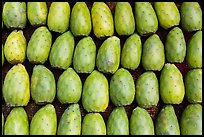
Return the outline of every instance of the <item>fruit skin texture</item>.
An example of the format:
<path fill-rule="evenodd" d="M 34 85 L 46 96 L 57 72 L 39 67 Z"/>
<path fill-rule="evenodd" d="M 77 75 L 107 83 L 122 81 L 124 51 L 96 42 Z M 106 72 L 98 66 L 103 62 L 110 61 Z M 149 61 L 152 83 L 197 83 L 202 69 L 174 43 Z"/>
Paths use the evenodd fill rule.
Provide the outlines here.
<path fill-rule="evenodd" d="M 22 29 L 26 27 L 27 20 L 26 11 L 26 3 L 24 2 L 5 2 L 5 4 L 4 4 L 2 13 L 4 24 L 8 29 L 15 29 L 13 28 L 18 29 L 16 28 L 21 29 Z"/>
<path fill-rule="evenodd" d="M 75 2 L 77 3 L 73 6 L 70 19 L 70 28 L 74 36 L 88 36 L 90 33 L 92 29 L 91 17 L 90 12 L 85 2 Z"/>
<path fill-rule="evenodd" d="M 162 42 L 157 34 L 154 34 L 150 36 L 145 42 L 143 46 L 142 53 L 142 65 L 145 70 L 148 70 L 159 71 L 163 68 L 165 61 L 165 55 L 164 46 Z"/>
<path fill-rule="evenodd" d="M 197 31 L 191 38 L 188 42 L 187 44 L 186 59 L 186 60 L 188 67 L 192 68 L 190 69 L 197 68 L 202 68 L 202 31 Z"/>
<path fill-rule="evenodd" d="M 39 109 L 34 115 L 31 121 L 30 126 L 30 135 L 56 135 L 57 129 L 57 118 L 56 111 L 53 105 L 52 104 L 48 104 L 44 106 Z"/>
<path fill-rule="evenodd" d="M 185 93 L 185 89 L 184 84 L 183 77 L 181 73 L 177 67 L 174 64 L 166 63 L 163 68 L 161 72 L 160 79 L 160 93 L 162 101 L 166 104 L 180 104 L 183 100 Z"/>
<path fill-rule="evenodd" d="M 6 60 L 11 64 L 15 64 L 22 63 L 25 61 L 26 57 L 26 51 L 27 43 L 26 38 L 25 38 L 22 30 L 13 30 L 8 36 L 5 43 L 4 48 L 4 52 Z"/>
<path fill-rule="evenodd" d="M 57 135 L 80 135 L 81 133 L 81 114 L 80 109 L 78 104 L 71 104 L 63 113 L 60 119 L 57 131 Z"/>
<path fill-rule="evenodd" d="M 93 31 L 96 37 L 99 38 L 111 36 L 114 34 L 114 25 L 113 16 L 108 6 L 103 2 L 94 2 L 92 6 L 91 13 L 92 22 L 93 26 Z"/>
<path fill-rule="evenodd" d="M 136 100 L 138 105 L 143 108 L 148 108 L 152 106 L 157 106 L 157 105 L 159 101 L 159 85 L 158 80 L 154 72 L 152 71 L 149 71 L 145 72 L 139 76 L 136 82 Z"/>
<path fill-rule="evenodd" d="M 87 113 L 84 118 L 82 124 L 82 135 L 106 135 L 106 126 L 103 118 L 100 113 Z"/>
<path fill-rule="evenodd" d="M 115 28 L 116 32 L 120 35 L 130 35 L 134 33 L 135 29 L 135 22 L 133 13 L 132 8 L 129 2 L 117 2 L 116 4 L 114 16 L 114 20 Z"/>
<path fill-rule="evenodd" d="M 110 81 L 110 98 L 112 102 L 115 106 L 124 106 L 129 105 L 133 102 L 135 95 L 135 86 L 133 78 L 129 71 L 123 68 L 121 68 L 115 72 Z"/>
<path fill-rule="evenodd" d="M 178 120 L 173 107 L 172 105 L 167 105 L 162 108 L 162 109 L 159 113 L 155 123 L 155 131 L 156 135 L 180 135 L 180 130 Z"/>
<path fill-rule="evenodd" d="M 4 135 L 29 135 L 29 123 L 27 114 L 23 107 L 14 107 L 9 114 L 6 119 L 4 129 Z"/>
<path fill-rule="evenodd" d="M 74 37 L 70 31 L 68 31 L 57 37 L 57 38 L 53 44 L 51 48 L 50 54 L 49 57 L 49 61 L 52 67 L 58 68 L 61 69 L 66 69 L 71 65 L 74 51 L 75 43 Z"/>
<path fill-rule="evenodd" d="M 154 124 L 152 119 L 149 113 L 144 109 L 140 107 L 136 107 L 132 112 L 130 119 L 130 134 L 133 135 L 153 135 L 155 134 L 154 129 Z"/>
<path fill-rule="evenodd" d="M 153 8 L 153 7 L 150 2 L 135 2 L 135 18 L 136 26 L 138 33 L 142 36 L 146 36 L 156 32 L 158 29 L 158 22 L 156 14 Z"/>
<path fill-rule="evenodd" d="M 189 104 L 184 110 L 182 113 L 180 121 L 181 135 L 202 135 L 202 106 L 199 104 Z"/>
<path fill-rule="evenodd" d="M 53 74 L 49 69 L 42 65 L 35 65 L 33 69 L 32 75 L 31 78 L 31 94 L 32 98 L 35 102 L 35 103 L 39 105 L 42 104 L 49 103 L 53 102 L 54 99 L 56 94 L 56 88 L 55 79 Z"/>
<path fill-rule="evenodd" d="M 27 16 L 29 21 L 32 26 L 35 26 L 46 25 L 48 10 L 46 2 L 27 2 Z"/>
<path fill-rule="evenodd" d="M 80 40 L 76 46 L 75 49 L 73 57 L 73 66 L 77 73 L 90 73 L 94 70 L 95 66 L 96 52 L 96 46 L 93 40 L 90 36 L 86 37 L 85 37 Z"/>
<path fill-rule="evenodd" d="M 70 6 L 68 2 L 52 2 L 50 6 L 48 15 L 47 19 L 47 23 L 49 30 L 54 31 L 60 33 L 64 33 L 69 27 L 70 11 Z"/>
<path fill-rule="evenodd" d="M 202 69 L 191 69 L 190 72 L 189 70 L 185 76 L 185 89 L 186 97 L 188 101 L 188 102 L 193 103 L 202 103 Z"/>
<path fill-rule="evenodd" d="M 181 17 L 181 25 L 184 30 L 188 32 L 190 32 L 198 30 L 202 30 L 202 10 L 198 2 L 183 2 L 180 9 Z"/>
<path fill-rule="evenodd" d="M 111 113 L 110 114 L 108 118 L 107 125 L 107 135 L 129 135 L 129 122 L 127 114 L 124 108 L 125 107 L 115 107 Z"/>
<path fill-rule="evenodd" d="M 57 82 L 57 97 L 61 104 L 74 103 L 78 103 L 79 99 L 80 101 L 82 90 L 82 83 L 80 78 L 76 72 L 71 68 L 69 68 L 63 72 L 60 76 Z"/>
<path fill-rule="evenodd" d="M 180 14 L 178 9 L 175 3 L 173 2 L 155 2 L 154 4 L 154 8 L 156 12 L 159 23 L 159 25 L 165 29 L 168 29 L 174 26 L 175 26 L 179 25 L 180 21 Z"/>
<path fill-rule="evenodd" d="M 44 26 L 40 26 L 42 27 L 37 28 L 32 35 L 28 43 L 27 50 L 27 57 L 30 63 L 37 64 L 44 64 L 47 60 L 49 55 L 52 42 L 52 35 L 49 30 Z"/>
<path fill-rule="evenodd" d="M 5 58 L 4 60 L 4 47 L 2 43 L 2 67 L 4 63 Z"/>
<path fill-rule="evenodd" d="M 165 45 L 165 53 L 167 61 L 173 63 L 182 63 L 184 61 L 186 54 L 186 44 L 184 36 L 182 30 L 178 27 L 174 27 L 167 35 Z"/>
<path fill-rule="evenodd" d="M 87 78 L 84 83 L 83 87 L 82 96 L 82 104 L 84 109 L 88 112 L 104 112 L 108 106 L 109 102 L 109 87 L 108 82 L 105 76 L 101 73 L 96 70 L 94 70 Z"/>
<path fill-rule="evenodd" d="M 4 129 L 4 116 L 2 112 L 2 136 L 4 133 L 3 134 Z"/>
<path fill-rule="evenodd" d="M 25 65 L 19 64 L 15 65 L 7 72 L 7 73 L 4 80 L 3 89 L 3 96 L 5 101 L 7 105 L 14 107 L 19 106 L 27 106 L 28 103 L 30 99 L 30 83 L 29 76 L 24 66 Z"/>
<path fill-rule="evenodd" d="M 114 74 L 117 70 L 119 66 L 120 62 L 120 51 L 121 53 L 120 44 L 120 40 L 119 38 L 115 36 L 112 36 L 108 38 L 103 42 L 98 51 L 96 59 L 96 65 L 99 71 L 103 72 L 104 73 L 109 73 Z"/>
<path fill-rule="evenodd" d="M 141 58 L 142 54 L 142 45 L 140 36 L 137 34 L 135 33 L 133 34 L 129 37 L 128 37 L 123 46 L 121 53 L 121 66 L 125 68 L 133 70 L 137 69 L 140 63 Z"/>

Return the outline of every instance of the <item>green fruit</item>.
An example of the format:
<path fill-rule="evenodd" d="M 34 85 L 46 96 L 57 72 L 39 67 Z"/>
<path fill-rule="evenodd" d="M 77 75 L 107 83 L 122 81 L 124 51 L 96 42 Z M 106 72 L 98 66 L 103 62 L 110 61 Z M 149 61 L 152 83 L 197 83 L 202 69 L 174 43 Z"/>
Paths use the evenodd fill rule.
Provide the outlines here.
<path fill-rule="evenodd" d="M 77 73 L 90 73 L 94 70 L 95 66 L 96 52 L 96 46 L 93 40 L 90 36 L 86 37 L 85 37 L 80 40 L 76 46 L 74 53 L 73 59 L 73 63 L 74 69 L 75 69 Z"/>
<path fill-rule="evenodd" d="M 104 112 L 108 106 L 109 102 L 109 88 L 108 81 L 104 75 L 96 70 L 94 70 L 86 79 L 83 86 L 82 99 L 82 104 L 84 108 L 87 112 Z"/>
<path fill-rule="evenodd" d="M 135 22 L 133 13 L 132 8 L 129 2 L 117 2 L 115 7 L 114 20 L 115 28 L 116 32 L 120 35 L 130 35 L 134 33 L 135 29 Z"/>
<path fill-rule="evenodd" d="M 162 28 L 167 29 L 171 28 L 171 27 L 179 25 L 180 21 L 180 14 L 178 9 L 175 3 L 176 2 L 156 2 L 155 1 L 154 6 L 157 16 L 159 23 L 159 24 Z"/>
<path fill-rule="evenodd" d="M 156 135 L 180 135 L 180 130 L 178 120 L 173 107 L 172 105 L 167 105 L 162 108 L 162 109 L 159 113 L 155 123 L 155 129 Z"/>
<path fill-rule="evenodd" d="M 80 135 L 81 133 L 81 114 L 80 109 L 78 104 L 71 104 L 63 113 L 60 119 L 57 131 L 57 135 Z"/>
<path fill-rule="evenodd" d="M 32 98 L 35 102 L 37 104 L 42 104 L 49 103 L 53 102 L 53 101 L 55 97 L 56 92 L 56 88 L 55 79 L 53 74 L 49 69 L 42 65 L 35 65 L 33 69 L 33 70 L 31 78 L 31 94 Z"/>
<path fill-rule="evenodd" d="M 156 14 L 153 8 L 153 7 L 150 2 L 135 2 L 135 18 L 136 26 L 138 33 L 142 36 L 146 36 L 156 32 L 158 29 L 158 22 Z"/>
<path fill-rule="evenodd" d="M 2 43 L 2 67 L 4 63 L 4 47 Z"/>
<path fill-rule="evenodd" d="M 82 83 L 80 78 L 76 72 L 71 68 L 69 68 L 63 72 L 60 76 L 57 82 L 57 97 L 61 104 L 74 103 L 78 103 L 79 99 L 80 101 L 82 90 Z"/>
<path fill-rule="evenodd" d="M 4 127 L 4 135 L 29 135 L 29 123 L 27 114 L 23 107 L 14 107 L 9 114 L 6 119 Z"/>
<path fill-rule="evenodd" d="M 97 38 L 99 38 L 111 36 L 114 34 L 114 25 L 113 16 L 110 9 L 109 8 L 104 2 L 94 2 L 92 6 L 91 13 L 92 22 L 93 26 L 93 32 Z"/>
<path fill-rule="evenodd" d="M 110 114 L 108 118 L 107 125 L 107 135 L 129 135 L 129 122 L 127 114 L 124 108 L 125 107 L 115 107 Z"/>
<path fill-rule="evenodd" d="M 85 2 L 75 2 L 77 3 L 73 6 L 70 19 L 70 28 L 74 36 L 88 36 L 90 34 L 92 27 L 91 21 L 91 17 L 90 12 Z"/>
<path fill-rule="evenodd" d="M 46 2 L 27 2 L 27 16 L 29 21 L 32 26 L 35 26 L 46 25 L 48 10 Z"/>
<path fill-rule="evenodd" d="M 137 69 L 140 63 L 141 58 L 142 54 L 142 44 L 140 36 L 137 34 L 136 33 L 132 34 L 130 37 L 129 36 L 126 40 L 122 49 L 121 54 L 121 66 L 125 68 L 133 70 Z"/>
<path fill-rule="evenodd" d="M 133 102 L 135 95 L 135 86 L 133 78 L 129 71 L 123 68 L 121 68 L 115 72 L 110 81 L 110 98 L 112 102 L 115 106 L 124 106 L 129 105 Z"/>
<path fill-rule="evenodd" d="M 52 46 L 51 49 L 49 57 L 49 61 L 52 67 L 63 69 L 66 69 L 71 65 L 74 51 L 75 43 L 74 37 L 70 31 L 68 31 L 64 33 L 57 37 Z"/>
<path fill-rule="evenodd" d="M 14 65 L 7 73 L 4 80 L 3 89 L 3 96 L 5 101 L 7 105 L 12 106 L 27 106 L 28 103 L 30 99 L 30 83 L 29 76 L 24 65 L 20 64 L 16 64 L 18 65 Z"/>
<path fill-rule="evenodd" d="M 4 129 L 4 116 L 2 112 L 2 136 L 4 133 L 3 134 Z"/>
<path fill-rule="evenodd" d="M 186 97 L 188 101 L 188 102 L 193 103 L 202 103 L 202 69 L 191 69 L 190 72 L 189 70 L 185 76 L 185 89 Z"/>
<path fill-rule="evenodd" d="M 39 109 L 34 115 L 31 121 L 30 126 L 30 135 L 56 135 L 57 127 L 57 117 L 55 109 L 53 105 L 52 104 L 48 104 L 44 106 Z"/>
<path fill-rule="evenodd" d="M 185 90 L 184 86 L 183 77 L 181 73 L 177 67 L 174 64 L 166 63 L 163 68 L 161 72 L 160 79 L 160 93 L 162 101 L 166 104 L 180 104 L 183 100 L 185 94 Z"/>
<path fill-rule="evenodd" d="M 202 106 L 199 104 L 189 104 L 184 110 L 182 113 L 180 122 L 181 134 L 182 135 L 202 135 Z"/>
<path fill-rule="evenodd" d="M 185 32 L 186 31 L 190 32 L 198 30 L 202 30 L 202 10 L 198 2 L 183 2 L 180 8 L 181 16 L 181 25 Z"/>
<path fill-rule="evenodd" d="M 146 70 L 159 71 L 163 68 L 165 61 L 165 55 L 164 46 L 162 42 L 157 34 L 154 34 L 150 36 L 145 42 L 143 46 L 142 53 L 142 60 L 141 60 L 143 68 Z"/>
<path fill-rule="evenodd" d="M 46 26 L 42 26 L 38 28 L 37 28 L 32 35 L 28 43 L 27 50 L 27 57 L 29 61 L 30 62 L 36 64 L 44 64 L 46 60 L 47 61 L 49 54 L 52 42 L 52 35 L 49 30 L 48 30 Z"/>
<path fill-rule="evenodd" d="M 96 59 L 96 65 L 99 71 L 103 72 L 104 73 L 109 73 L 114 74 L 117 70 L 119 66 L 120 62 L 120 51 L 121 53 L 120 44 L 120 40 L 119 38 L 115 36 L 112 36 L 108 38 L 103 42 L 98 51 Z"/>
<path fill-rule="evenodd" d="M 24 2 L 5 2 L 3 6 L 3 8 L 2 15 L 5 26 L 9 29 L 22 29 L 26 27 L 27 20 L 26 13 L 26 3 Z"/>
<path fill-rule="evenodd" d="M 102 116 L 101 117 L 100 113 L 90 113 L 86 114 L 83 120 L 82 125 L 82 135 L 106 135 L 106 126 Z"/>
<path fill-rule="evenodd" d="M 5 43 L 4 48 L 4 52 L 6 60 L 10 63 L 13 64 L 23 63 L 25 61 L 26 57 L 26 51 L 27 43 L 26 39 L 23 34 L 23 31 L 21 30 L 13 30 L 8 36 Z"/>
<path fill-rule="evenodd" d="M 149 113 L 145 109 L 138 107 L 136 107 L 132 112 L 130 119 L 130 134 L 133 135 L 153 135 L 155 134 L 154 129 L 154 124 L 152 119 Z"/>

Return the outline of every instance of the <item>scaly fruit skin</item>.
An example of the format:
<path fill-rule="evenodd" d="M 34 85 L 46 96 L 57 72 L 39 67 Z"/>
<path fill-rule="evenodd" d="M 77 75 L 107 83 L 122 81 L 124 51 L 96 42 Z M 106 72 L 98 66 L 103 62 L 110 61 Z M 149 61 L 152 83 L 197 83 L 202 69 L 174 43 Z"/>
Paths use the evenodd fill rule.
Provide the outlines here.
<path fill-rule="evenodd" d="M 136 107 L 132 112 L 130 119 L 130 134 L 133 135 L 153 135 L 155 134 L 154 129 L 154 124 L 152 119 L 149 113 L 144 109 L 140 107 Z"/>
<path fill-rule="evenodd" d="M 202 103 L 202 69 L 191 69 L 190 72 L 189 70 L 185 76 L 185 89 L 186 97 L 188 101 L 188 102 L 193 103 Z"/>
<path fill-rule="evenodd" d="M 57 82 L 57 97 L 61 104 L 74 103 L 78 103 L 79 99 L 80 101 L 82 90 L 82 83 L 80 78 L 76 72 L 71 68 L 69 68 L 63 72 L 60 76 Z"/>
<path fill-rule="evenodd" d="M 120 35 L 130 35 L 134 33 L 135 29 L 135 21 L 133 13 L 132 8 L 129 2 L 117 2 L 116 4 L 114 16 L 114 20 L 115 28 L 116 32 Z"/>
<path fill-rule="evenodd" d="M 30 135 L 56 135 L 57 129 L 57 118 L 56 111 L 53 105 L 52 104 L 48 104 L 44 106 L 39 109 L 34 115 L 31 121 L 30 126 Z"/>
<path fill-rule="evenodd" d="M 167 35 L 165 45 L 165 53 L 167 61 L 171 63 L 182 63 L 184 61 L 186 54 L 186 44 L 184 36 L 182 30 L 178 27 L 174 27 Z"/>
<path fill-rule="evenodd" d="M 154 6 L 157 16 L 159 23 L 159 25 L 165 29 L 168 29 L 174 26 L 175 26 L 179 25 L 180 21 L 180 14 L 178 9 L 175 3 L 173 2 L 156 2 L 155 1 Z"/>
<path fill-rule="evenodd" d="M 47 61 L 49 54 L 52 42 L 52 35 L 49 30 L 44 26 L 40 26 L 42 27 L 37 28 L 32 35 L 28 43 L 27 50 L 27 57 L 29 61 L 30 62 L 36 64 L 44 64 L 46 60 Z"/>
<path fill-rule="evenodd" d="M 163 68 L 161 72 L 160 79 L 160 93 L 162 101 L 166 104 L 180 104 L 183 100 L 185 93 L 185 89 L 184 84 L 183 77 L 181 73 L 177 67 L 174 64 L 166 63 Z"/>
<path fill-rule="evenodd" d="M 28 103 L 30 99 L 30 83 L 29 76 L 24 66 L 25 65 L 19 64 L 15 65 L 7 72 L 7 73 L 4 80 L 3 89 L 3 96 L 6 103 L 8 105 L 13 107 L 18 106 L 27 106 Z"/>
<path fill-rule="evenodd" d="M 57 131 L 57 135 L 80 135 L 81 133 L 81 115 L 80 108 L 78 104 L 71 104 L 63 113 L 60 119 Z"/>
<path fill-rule="evenodd" d="M 2 112 L 2 136 L 4 133 L 3 134 L 4 129 L 4 116 Z"/>
<path fill-rule="evenodd" d="M 9 114 L 6 119 L 4 129 L 4 135 L 29 135 L 29 123 L 27 114 L 23 107 L 14 107 Z"/>
<path fill-rule="evenodd" d="M 120 62 L 120 54 L 121 50 L 120 45 L 120 40 L 119 38 L 115 36 L 112 36 L 108 38 L 103 42 L 98 51 L 96 59 L 96 65 L 99 71 L 103 72 L 104 73 L 109 73 L 114 74 L 117 70 L 119 66 Z"/>
<path fill-rule="evenodd" d="M 108 106 L 109 102 L 109 87 L 108 82 L 105 76 L 101 73 L 95 70 L 87 77 L 87 78 L 84 83 L 83 87 L 82 96 L 82 104 L 84 108 L 87 112 L 104 112 Z"/>
<path fill-rule="evenodd" d="M 153 7 L 150 2 L 135 2 L 135 18 L 136 26 L 138 33 L 142 36 L 147 36 L 151 34 L 156 32 L 158 29 L 158 22 L 156 14 L 153 8 Z"/>
<path fill-rule="evenodd" d="M 27 2 L 27 16 L 29 21 L 32 26 L 35 26 L 46 25 L 48 10 L 46 2 Z"/>
<path fill-rule="evenodd" d="M 73 60 L 73 66 L 77 73 L 90 73 L 94 70 L 95 66 L 96 52 L 96 46 L 93 40 L 90 36 L 86 37 L 85 37 L 80 40 L 76 46 L 74 53 Z"/>
<path fill-rule="evenodd" d="M 162 108 L 162 109 L 159 113 L 155 123 L 155 131 L 156 135 L 180 135 L 180 130 L 178 120 L 173 107 L 172 105 L 167 105 Z"/>
<path fill-rule="evenodd" d="M 180 121 L 181 135 L 202 135 L 202 106 L 199 104 L 189 104 L 184 110 L 182 113 Z"/>
<path fill-rule="evenodd" d="M 133 78 L 129 71 L 123 68 L 121 68 L 115 72 L 110 81 L 110 98 L 112 102 L 115 106 L 122 106 L 129 105 L 133 102 L 135 95 L 135 86 Z"/>
<path fill-rule="evenodd" d="M 139 76 L 136 82 L 136 100 L 139 106 L 143 108 L 148 108 L 152 106 L 157 106 L 157 105 L 159 101 L 159 85 L 158 80 L 154 72 L 152 71 L 147 71 L 149 72 L 144 72 L 143 74 Z"/>
<path fill-rule="evenodd" d="M 82 135 L 106 135 L 106 126 L 103 118 L 100 113 L 87 113 L 84 118 L 82 124 Z"/>
<path fill-rule="evenodd" d="M 5 4 L 4 4 L 2 13 L 3 19 L 5 26 L 9 29 L 15 29 L 13 28 L 18 29 L 16 28 L 20 29 L 26 28 L 25 27 L 27 22 L 26 11 L 26 3 L 24 2 L 5 2 Z"/>
<path fill-rule="evenodd" d="M 197 31 L 191 38 L 188 42 L 187 44 L 186 59 L 187 64 L 191 69 L 194 68 L 202 68 L 202 31 Z"/>
<path fill-rule="evenodd" d="M 114 25 L 113 16 L 108 6 L 103 2 L 94 2 L 91 10 L 91 15 L 93 27 L 93 31 L 96 37 L 99 38 L 110 36 L 112 36 L 114 33 Z"/>
<path fill-rule="evenodd" d="M 2 43 L 2 67 L 4 63 L 4 47 Z"/>
<path fill-rule="evenodd" d="M 26 57 L 26 51 L 27 43 L 26 39 L 23 34 L 23 31 L 21 30 L 13 30 L 9 35 L 6 40 L 4 47 L 4 52 L 6 60 L 10 63 L 13 64 L 23 63 L 25 61 Z"/>
<path fill-rule="evenodd" d="M 49 61 L 52 67 L 54 67 L 62 69 L 66 69 L 71 65 L 74 51 L 75 43 L 74 37 L 70 31 L 68 31 L 57 37 L 57 38 L 53 44 L 51 48 L 50 54 L 49 57 Z"/>
<path fill-rule="evenodd" d="M 129 36 L 125 42 L 121 52 L 121 63 L 122 67 L 133 70 L 137 69 L 140 63 L 142 52 L 142 45 L 140 36 L 137 34 L 136 33 L 132 34 L 130 37 Z"/>
<path fill-rule="evenodd" d="M 182 28 L 186 31 L 190 32 L 198 30 L 202 30 L 202 10 L 198 2 L 183 2 L 180 9 L 181 15 L 181 22 Z"/>
<path fill-rule="evenodd" d="M 157 34 L 154 34 L 148 38 L 145 42 L 143 46 L 142 53 L 142 65 L 145 70 L 159 71 L 163 68 L 165 61 L 165 55 L 164 46 L 162 42 Z"/>
<path fill-rule="evenodd" d="M 42 65 L 35 65 L 33 69 L 33 70 L 31 78 L 31 94 L 32 98 L 35 102 L 37 104 L 41 104 L 50 103 L 54 100 L 56 93 L 56 88 L 55 79 L 53 74 L 49 69 Z"/>
<path fill-rule="evenodd" d="M 129 135 L 129 122 L 127 114 L 124 108 L 125 107 L 115 107 L 111 113 L 110 114 L 108 118 L 107 125 L 107 135 Z"/>
<path fill-rule="evenodd" d="M 54 31 L 60 33 L 64 33 L 69 27 L 70 11 L 70 6 L 68 2 L 52 2 L 50 6 L 47 20 L 47 23 L 49 30 Z"/>
<path fill-rule="evenodd" d="M 85 2 L 75 2 L 77 3 L 73 6 L 70 19 L 70 28 L 74 36 L 88 36 L 90 34 L 92 27 L 91 21 L 91 17 L 90 12 Z"/>

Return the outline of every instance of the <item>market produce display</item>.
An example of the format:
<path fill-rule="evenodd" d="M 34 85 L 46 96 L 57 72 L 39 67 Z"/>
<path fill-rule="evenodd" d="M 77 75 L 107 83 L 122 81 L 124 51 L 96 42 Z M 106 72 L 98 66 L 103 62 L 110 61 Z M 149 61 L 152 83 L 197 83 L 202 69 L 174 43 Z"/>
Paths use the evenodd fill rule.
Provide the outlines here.
<path fill-rule="evenodd" d="M 2 2 L 2 127 L 2 135 L 202 135 L 202 2 L 196 2 Z"/>

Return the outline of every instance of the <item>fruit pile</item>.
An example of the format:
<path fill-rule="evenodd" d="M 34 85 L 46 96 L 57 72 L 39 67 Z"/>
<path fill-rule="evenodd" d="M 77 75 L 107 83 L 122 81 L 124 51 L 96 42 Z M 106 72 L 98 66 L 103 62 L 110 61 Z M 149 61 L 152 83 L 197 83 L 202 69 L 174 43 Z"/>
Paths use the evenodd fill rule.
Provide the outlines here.
<path fill-rule="evenodd" d="M 2 100 L 2 134 L 7 135 L 11 134 L 16 135 L 34 135 L 38 134 L 43 135 L 75 135 L 165 135 L 185 135 L 202 134 L 202 5 L 197 2 L 184 2 L 180 3 L 170 2 L 92 2 L 5 2 L 2 6 Z"/>

